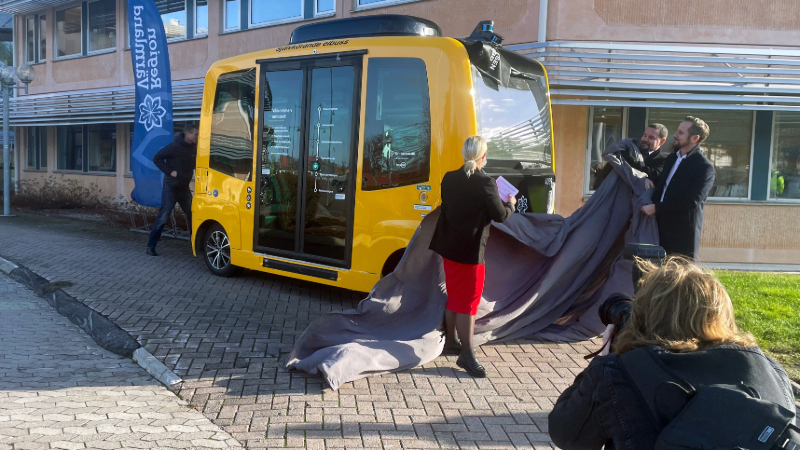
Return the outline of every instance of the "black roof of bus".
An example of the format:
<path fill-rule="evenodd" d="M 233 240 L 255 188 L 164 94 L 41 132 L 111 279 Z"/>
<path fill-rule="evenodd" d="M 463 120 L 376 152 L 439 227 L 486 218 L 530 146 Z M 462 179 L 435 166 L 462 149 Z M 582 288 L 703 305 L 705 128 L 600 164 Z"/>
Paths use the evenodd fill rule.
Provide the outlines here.
<path fill-rule="evenodd" d="M 364 37 L 399 36 L 442 36 L 442 31 L 437 24 L 429 20 L 411 16 L 403 15 L 385 14 L 387 15 L 375 15 L 323 21 L 300 26 L 293 31 L 291 37 L 291 44 L 302 43 L 324 40 Z"/>

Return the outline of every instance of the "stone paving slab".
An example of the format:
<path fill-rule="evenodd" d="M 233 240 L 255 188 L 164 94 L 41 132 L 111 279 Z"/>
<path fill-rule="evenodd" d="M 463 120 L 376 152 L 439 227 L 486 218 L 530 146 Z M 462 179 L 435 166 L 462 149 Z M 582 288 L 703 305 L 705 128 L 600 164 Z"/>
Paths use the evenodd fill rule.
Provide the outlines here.
<path fill-rule="evenodd" d="M 0 274 L 0 450 L 36 449 L 139 448 L 213 449 L 218 448 L 242 448 L 236 440 L 159 383 L 133 362 L 104 350 L 76 326 L 54 311 L 45 301 L 5 275 Z"/>
<path fill-rule="evenodd" d="M 313 319 L 330 311 L 355 307 L 364 294 L 248 270 L 238 277 L 226 279 L 210 275 L 201 259 L 192 257 L 188 242 L 162 238 L 157 259 L 145 255 L 147 236 L 98 224 L 22 213 L 14 219 L 0 222 L 0 255 L 25 266 L 52 282 L 72 282 L 66 292 L 113 320 L 186 381 L 180 387 L 179 396 L 250 449 L 279 448 L 338 449 L 462 448 L 466 449 L 553 448 L 547 433 L 547 415 L 557 397 L 587 364 L 581 357 L 595 349 L 599 342 L 556 344 L 521 340 L 482 346 L 478 356 L 489 372 L 488 379 L 473 379 L 455 366 L 455 357 L 441 357 L 426 365 L 402 372 L 359 380 L 332 392 L 320 377 L 283 369 L 286 358 L 296 339 Z"/>

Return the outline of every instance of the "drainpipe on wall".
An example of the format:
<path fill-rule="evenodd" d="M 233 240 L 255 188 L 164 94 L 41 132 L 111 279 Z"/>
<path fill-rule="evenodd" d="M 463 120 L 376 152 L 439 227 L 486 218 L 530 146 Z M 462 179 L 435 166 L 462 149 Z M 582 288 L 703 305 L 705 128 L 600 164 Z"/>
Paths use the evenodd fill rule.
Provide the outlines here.
<path fill-rule="evenodd" d="M 548 0 L 540 0 L 539 20 L 538 33 L 538 42 L 546 42 L 547 38 L 547 20 L 548 4 Z"/>

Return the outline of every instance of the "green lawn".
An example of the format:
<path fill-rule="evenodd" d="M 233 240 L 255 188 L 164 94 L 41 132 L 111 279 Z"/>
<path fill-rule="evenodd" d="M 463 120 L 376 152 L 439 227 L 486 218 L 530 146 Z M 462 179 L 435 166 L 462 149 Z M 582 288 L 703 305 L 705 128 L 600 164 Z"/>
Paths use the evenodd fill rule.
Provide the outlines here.
<path fill-rule="evenodd" d="M 724 271 L 718 271 L 714 274 L 725 286 L 733 302 L 737 323 L 742 330 L 752 333 L 763 350 L 782 364 L 794 381 L 800 382 L 800 275 L 785 275 L 766 273 L 755 273 Z"/>

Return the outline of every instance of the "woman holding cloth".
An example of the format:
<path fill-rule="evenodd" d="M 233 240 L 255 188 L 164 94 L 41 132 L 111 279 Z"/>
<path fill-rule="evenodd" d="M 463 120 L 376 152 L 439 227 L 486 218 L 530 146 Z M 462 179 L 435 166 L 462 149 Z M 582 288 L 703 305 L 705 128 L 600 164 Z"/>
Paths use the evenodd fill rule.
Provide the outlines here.
<path fill-rule="evenodd" d="M 462 168 L 446 173 L 441 184 L 442 194 L 441 212 L 429 248 L 442 256 L 448 297 L 445 313 L 445 325 L 446 329 L 445 352 L 460 354 L 456 364 L 474 377 L 487 377 L 486 369 L 476 360 L 473 342 L 474 322 L 484 285 L 484 251 L 489 234 L 491 221 L 503 222 L 514 213 L 515 198 L 510 195 L 504 200 L 500 198 L 495 180 L 481 171 L 486 162 L 487 143 L 479 136 L 472 136 L 463 144 L 462 153 L 465 162 Z"/>

